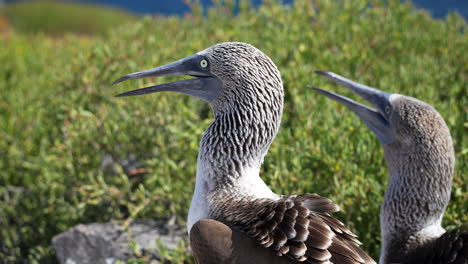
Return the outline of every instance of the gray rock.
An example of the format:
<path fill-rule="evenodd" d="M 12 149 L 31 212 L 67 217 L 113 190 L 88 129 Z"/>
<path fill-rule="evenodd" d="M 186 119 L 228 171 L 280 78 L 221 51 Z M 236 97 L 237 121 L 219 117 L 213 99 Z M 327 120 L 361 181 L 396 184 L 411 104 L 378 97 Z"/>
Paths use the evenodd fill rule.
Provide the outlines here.
<path fill-rule="evenodd" d="M 172 221 L 163 221 L 141 220 L 134 220 L 125 231 L 115 222 L 101 223 L 96 223 L 84 225 L 78 225 L 56 236 L 52 240 L 52 244 L 56 251 L 57 257 L 60 263 L 65 264 L 111 264 L 118 260 L 124 261 L 136 257 L 130 246 L 132 242 L 137 245 L 138 255 L 144 255 L 153 260 L 160 260 L 159 251 L 155 240 L 159 240 L 164 247 L 170 250 L 175 249 L 181 240 L 187 240 L 187 233 L 185 229 L 177 227 Z"/>

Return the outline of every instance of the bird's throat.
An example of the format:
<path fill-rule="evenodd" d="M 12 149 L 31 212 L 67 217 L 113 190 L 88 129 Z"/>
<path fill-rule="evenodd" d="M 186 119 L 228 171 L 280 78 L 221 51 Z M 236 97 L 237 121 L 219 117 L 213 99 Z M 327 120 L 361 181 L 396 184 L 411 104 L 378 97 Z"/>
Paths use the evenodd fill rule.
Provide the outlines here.
<path fill-rule="evenodd" d="M 264 158 L 279 129 L 281 113 L 274 113 L 274 115 L 269 115 L 258 113 L 254 111 L 242 111 L 238 110 L 216 116 L 212 124 L 207 128 L 201 141 L 198 162 L 202 165 L 211 181 L 215 185 L 225 183 L 231 185 L 234 183 L 228 181 L 236 181 L 242 177 L 252 175 L 252 171 L 259 171 Z"/>
<path fill-rule="evenodd" d="M 277 197 L 259 176 L 261 165 L 270 145 L 274 138 L 279 127 L 279 122 L 261 123 L 251 119 L 225 115 L 216 117 L 214 121 L 205 132 L 201 142 L 197 165 L 197 171 L 195 191 L 193 196 L 188 218 L 188 231 L 199 219 L 210 218 L 218 218 L 211 213 L 215 203 L 211 197 L 248 196 L 252 198 L 270 198 L 274 199 Z"/>

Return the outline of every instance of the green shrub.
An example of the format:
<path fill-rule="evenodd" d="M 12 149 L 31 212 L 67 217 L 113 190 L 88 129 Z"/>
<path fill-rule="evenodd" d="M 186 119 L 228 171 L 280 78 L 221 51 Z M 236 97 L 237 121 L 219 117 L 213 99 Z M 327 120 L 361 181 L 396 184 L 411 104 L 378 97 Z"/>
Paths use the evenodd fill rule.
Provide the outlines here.
<path fill-rule="evenodd" d="M 18 31 L 32 33 L 41 32 L 56 35 L 67 33 L 96 34 L 102 34 L 122 23 L 134 21 L 136 19 L 127 13 L 118 9 L 103 8 L 93 5 L 48 0 L 50 1 L 28 1 L 5 5 L 0 11 L 0 15 L 4 15 L 14 28 Z"/>
<path fill-rule="evenodd" d="M 342 212 L 335 214 L 359 235 L 365 249 L 377 260 L 380 246 L 379 223 L 379 207 L 387 184 L 387 170 L 379 143 L 369 130 L 352 114 L 343 107 L 306 88 L 310 83 L 328 89 L 344 91 L 312 73 L 314 69 L 331 70 L 355 80 L 387 91 L 414 96 L 433 105 L 445 119 L 452 133 L 456 150 L 457 162 L 451 202 L 444 217 L 444 225 L 450 229 L 468 223 L 467 167 L 468 153 L 466 132 L 467 128 L 468 38 L 466 21 L 456 15 L 450 15 L 444 20 L 434 20 L 427 13 L 415 10 L 411 4 L 397 1 L 304 1 L 297 0 L 292 6 L 283 6 L 274 1 L 267 1 L 255 11 L 243 0 L 237 17 L 225 5 L 209 9 L 205 18 L 198 7 L 191 16 L 146 18 L 115 29 L 105 37 L 88 38 L 70 35 L 60 39 L 39 35 L 13 33 L 0 39 L 0 176 L 0 258 L 7 262 L 50 263 L 56 262 L 50 243 L 53 236 L 77 224 L 111 220 L 122 221 L 135 218 L 161 218 L 176 216 L 179 223 L 184 225 L 194 185 L 195 168 L 199 138 L 213 117 L 203 102 L 183 95 L 164 93 L 132 98 L 113 98 L 115 94 L 156 82 L 150 79 L 128 82 L 116 87 L 111 86 L 112 81 L 124 74 L 168 63 L 224 41 L 241 41 L 251 43 L 269 55 L 280 68 L 285 86 L 285 110 L 282 127 L 265 160 L 261 175 L 277 194 L 316 192 L 328 197 L 341 206 Z M 144 173 L 124 172 L 121 160 L 137 160 Z M 102 161 L 110 157 L 117 162 L 105 168 Z M 171 255 L 170 259 L 180 262 L 187 257 Z M 157 83 L 164 82 L 172 78 L 160 78 Z"/>

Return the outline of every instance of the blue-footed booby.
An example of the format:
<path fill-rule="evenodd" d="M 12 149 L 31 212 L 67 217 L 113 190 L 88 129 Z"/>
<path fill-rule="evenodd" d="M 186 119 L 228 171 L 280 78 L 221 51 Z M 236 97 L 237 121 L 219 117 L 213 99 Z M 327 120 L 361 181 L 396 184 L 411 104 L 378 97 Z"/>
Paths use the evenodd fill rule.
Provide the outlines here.
<path fill-rule="evenodd" d="M 127 80 L 153 76 L 188 75 L 196 78 L 157 85 L 124 93 L 117 96 L 130 96 L 165 91 L 177 92 L 197 97 L 208 102 L 214 114 L 214 120 L 205 132 L 201 141 L 197 164 L 196 183 L 188 217 L 188 227 L 192 250 L 199 263 L 337 263 L 343 264 L 360 263 L 375 263 L 360 247 L 355 235 L 329 213 L 339 211 L 338 206 L 317 194 L 283 195 L 274 194 L 260 177 L 259 173 L 262 162 L 279 128 L 283 109 L 283 87 L 280 73 L 271 59 L 258 49 L 248 44 L 237 42 L 217 44 L 196 54 L 164 66 L 123 76 L 113 83 L 117 83 Z"/>
<path fill-rule="evenodd" d="M 331 72 L 315 71 L 344 86 L 373 105 L 376 109 L 361 104 L 338 94 L 313 87 L 318 92 L 346 106 L 358 116 L 377 137 L 383 147 L 385 158 L 390 173 L 389 184 L 381 206 L 380 217 L 382 245 L 379 263 L 384 264 L 394 263 L 417 264 L 429 264 L 468 263 L 468 232 L 462 233 L 458 230 L 447 231 L 440 225 L 445 210 L 449 202 L 455 162 L 453 145 L 449 130 L 444 120 L 436 110 L 428 104 L 414 98 L 403 95 L 384 92 L 352 81 Z"/>

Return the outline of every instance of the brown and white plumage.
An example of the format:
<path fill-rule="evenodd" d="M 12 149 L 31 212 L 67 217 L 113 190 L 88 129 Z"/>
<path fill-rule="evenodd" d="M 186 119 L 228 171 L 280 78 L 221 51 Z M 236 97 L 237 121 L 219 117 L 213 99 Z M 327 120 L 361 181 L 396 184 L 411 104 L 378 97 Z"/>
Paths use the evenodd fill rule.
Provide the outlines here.
<path fill-rule="evenodd" d="M 388 93 L 356 83 L 334 73 L 318 71 L 316 72 L 345 86 L 374 105 L 376 109 L 370 108 L 343 96 L 317 88 L 313 88 L 324 95 L 345 105 L 357 115 L 372 131 L 378 138 L 383 147 L 386 161 L 389 169 L 390 181 L 381 208 L 380 218 L 382 239 L 383 240 L 380 258 L 380 264 L 395 263 L 424 263 L 443 264 L 468 263 L 468 232 L 461 233 L 457 230 L 448 232 L 440 225 L 445 210 L 449 202 L 454 169 L 455 159 L 452 139 L 448 128 L 440 114 L 430 105 L 414 98 L 402 95 Z"/>
<path fill-rule="evenodd" d="M 341 222 L 330 216 L 330 213 L 338 211 L 340 209 L 328 199 L 315 194 L 291 195 L 281 196 L 278 200 L 266 199 L 258 199 L 246 201 L 237 197 L 228 198 L 221 203 L 229 203 L 218 207 L 222 209 L 213 213 L 218 219 L 241 231 L 265 248 L 270 248 L 279 256 L 286 256 L 291 259 L 308 263 L 365 263 L 369 263 L 369 258 L 358 246 L 359 242 L 354 234 L 349 231 Z"/>
<path fill-rule="evenodd" d="M 172 91 L 192 95 L 209 102 L 214 114 L 214 121 L 206 130 L 201 141 L 197 165 L 196 185 L 188 218 L 188 227 L 194 254 L 200 263 L 249 263 L 247 259 L 242 259 L 239 252 L 231 248 L 243 248 L 254 243 L 264 248 L 258 256 L 270 256 L 254 263 L 269 263 L 277 258 L 288 263 L 302 262 L 311 263 L 375 263 L 360 247 L 356 237 L 340 222 L 332 217 L 330 213 L 337 211 L 338 207 L 329 200 L 316 194 L 290 195 L 278 195 L 272 192 L 259 176 L 260 166 L 279 128 L 283 107 L 283 87 L 279 71 L 271 59 L 259 50 L 248 44 L 236 42 L 218 44 L 185 59 L 147 71 L 131 74 L 120 78 L 117 82 L 149 76 L 176 75 L 190 75 L 198 78 L 163 84 L 128 92 L 122 95 L 135 95 L 163 91 Z M 224 236 L 230 236 L 237 239 L 228 240 Z M 203 219 L 212 219 L 217 221 L 208 221 Z"/>
<path fill-rule="evenodd" d="M 234 197 L 223 202 L 229 203 L 229 205 L 219 207 L 223 208 L 221 212 L 215 212 L 213 216 L 218 215 L 222 222 L 205 224 L 201 221 L 197 222 L 192 228 L 190 233 L 192 250 L 201 263 L 269 263 L 275 261 L 282 263 L 302 262 L 307 263 L 374 263 L 365 252 L 360 249 L 355 235 L 350 232 L 341 222 L 330 216 L 330 212 L 335 212 L 340 209 L 328 199 L 315 194 L 282 196 L 279 200 L 261 199 L 247 202 Z M 254 243 L 254 248 L 264 248 L 268 250 L 257 256 L 253 262 L 250 252 Z M 216 246 L 216 250 L 211 250 L 210 257 L 204 260 L 203 254 L 199 256 L 198 252 L 207 248 Z M 220 232 L 215 236 L 213 232 Z"/>
<path fill-rule="evenodd" d="M 229 264 L 237 263 L 248 264 L 253 264 L 264 263 L 267 259 L 269 264 L 284 264 L 291 263 L 291 259 L 276 255 L 271 249 L 263 247 L 254 240 L 250 238 L 243 232 L 212 219 L 202 219 L 194 224 L 190 232 L 190 242 L 191 248 L 197 263 L 210 264 L 226 263 Z M 205 252 L 211 252 L 207 255 Z"/>

